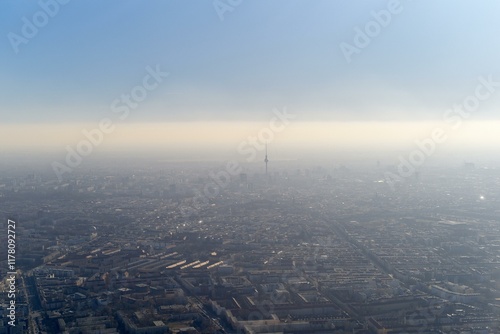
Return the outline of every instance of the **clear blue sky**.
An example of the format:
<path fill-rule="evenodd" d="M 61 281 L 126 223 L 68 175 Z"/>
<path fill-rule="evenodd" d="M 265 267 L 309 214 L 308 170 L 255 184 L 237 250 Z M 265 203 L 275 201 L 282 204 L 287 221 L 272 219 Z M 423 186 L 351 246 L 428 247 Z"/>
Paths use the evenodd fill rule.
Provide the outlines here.
<path fill-rule="evenodd" d="M 107 115 L 112 101 L 142 81 L 146 67 L 158 64 L 171 75 L 143 104 L 130 121 L 227 120 L 259 120 L 274 107 L 287 106 L 294 109 L 302 120 L 418 120 L 439 118 L 444 110 L 474 92 L 478 76 L 491 74 L 500 81 L 500 46 L 498 42 L 500 1 L 415 1 L 401 0 L 402 12 L 393 16 L 390 23 L 348 64 L 339 46 L 342 42 L 353 44 L 355 26 L 362 27 L 374 18 L 369 13 L 387 8 L 388 1 L 280 0 L 244 0 L 220 21 L 212 1 L 174 0 L 75 0 L 60 6 L 59 11 L 28 43 L 19 45 L 19 53 L 15 53 L 7 36 L 11 32 L 21 35 L 24 16 L 30 20 L 41 9 L 39 1 L 1 0 L 0 6 L 0 118 L 3 123 L 26 123 L 93 122 Z M 496 97 L 487 102 L 479 118 L 498 119 L 500 98 Z"/>

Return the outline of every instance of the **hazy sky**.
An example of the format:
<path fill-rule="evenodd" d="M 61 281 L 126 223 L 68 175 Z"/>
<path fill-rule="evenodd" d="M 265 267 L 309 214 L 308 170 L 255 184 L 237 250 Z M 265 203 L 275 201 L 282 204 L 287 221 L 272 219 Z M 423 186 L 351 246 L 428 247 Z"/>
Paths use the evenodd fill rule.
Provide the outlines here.
<path fill-rule="evenodd" d="M 348 62 L 341 48 L 342 42 L 356 47 L 356 27 L 364 31 L 367 24 L 375 22 L 374 12 L 387 11 L 392 1 L 243 0 L 229 11 L 218 13 L 212 1 L 178 0 L 125 1 L 75 0 L 49 8 L 56 13 L 51 17 L 40 13 L 44 3 L 53 3 L 57 0 L 2 0 L 0 4 L 0 116 L 2 126 L 24 131 L 34 124 L 45 127 L 44 133 L 53 133 L 59 124 L 98 124 L 103 117 L 110 117 L 116 124 L 192 122 L 267 122 L 272 116 L 272 109 L 286 107 L 298 117 L 296 121 L 314 125 L 320 122 L 354 122 L 350 126 L 367 122 L 419 122 L 422 136 L 442 120 L 445 111 L 474 93 L 480 76 L 500 82 L 499 1 L 401 1 L 385 26 L 379 24 L 368 45 L 359 47 Z M 125 119 L 119 121 L 111 106 L 115 100 L 143 83 L 148 67 L 170 73 Z M 484 101 L 471 117 L 474 121 L 499 120 L 500 86 L 498 92 Z M 61 134 L 61 146 L 70 145 L 81 136 L 81 129 L 72 134 Z M 25 24 L 37 20 L 39 26 L 34 36 L 27 36 Z"/>

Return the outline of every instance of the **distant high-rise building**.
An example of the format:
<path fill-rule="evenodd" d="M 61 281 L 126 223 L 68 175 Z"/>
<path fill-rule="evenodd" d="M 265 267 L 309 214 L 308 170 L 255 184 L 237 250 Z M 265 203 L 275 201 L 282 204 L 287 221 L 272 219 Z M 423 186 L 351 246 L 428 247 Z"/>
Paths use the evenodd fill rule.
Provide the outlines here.
<path fill-rule="evenodd" d="M 269 159 L 268 161 L 267 148 L 267 142 L 266 145 L 266 150 L 265 159 L 264 159 L 266 170 L 265 168 L 266 174 L 267 176 L 268 170 L 268 163 Z"/>
<path fill-rule="evenodd" d="M 246 173 L 240 173 L 240 182 L 247 182 L 248 178 Z"/>

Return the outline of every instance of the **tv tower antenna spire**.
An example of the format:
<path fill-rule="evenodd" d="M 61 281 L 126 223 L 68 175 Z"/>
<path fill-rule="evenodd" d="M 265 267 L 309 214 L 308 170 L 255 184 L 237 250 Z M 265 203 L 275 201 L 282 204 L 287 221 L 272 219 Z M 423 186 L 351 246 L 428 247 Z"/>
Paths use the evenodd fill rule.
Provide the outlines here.
<path fill-rule="evenodd" d="M 265 168 L 266 172 L 266 176 L 268 172 L 268 163 L 269 159 L 268 161 L 267 148 L 267 142 L 266 144 L 266 152 L 264 161 L 266 166 L 265 165 L 266 169 Z"/>

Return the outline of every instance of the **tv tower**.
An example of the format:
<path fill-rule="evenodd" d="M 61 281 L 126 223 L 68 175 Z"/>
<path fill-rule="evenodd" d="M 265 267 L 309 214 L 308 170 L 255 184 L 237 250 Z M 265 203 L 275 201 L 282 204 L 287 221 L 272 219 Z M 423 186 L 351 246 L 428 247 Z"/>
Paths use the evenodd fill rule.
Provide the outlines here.
<path fill-rule="evenodd" d="M 267 142 L 266 144 L 266 152 L 264 161 L 266 166 L 266 176 L 268 172 L 268 163 L 269 159 L 268 161 L 267 150 Z"/>

